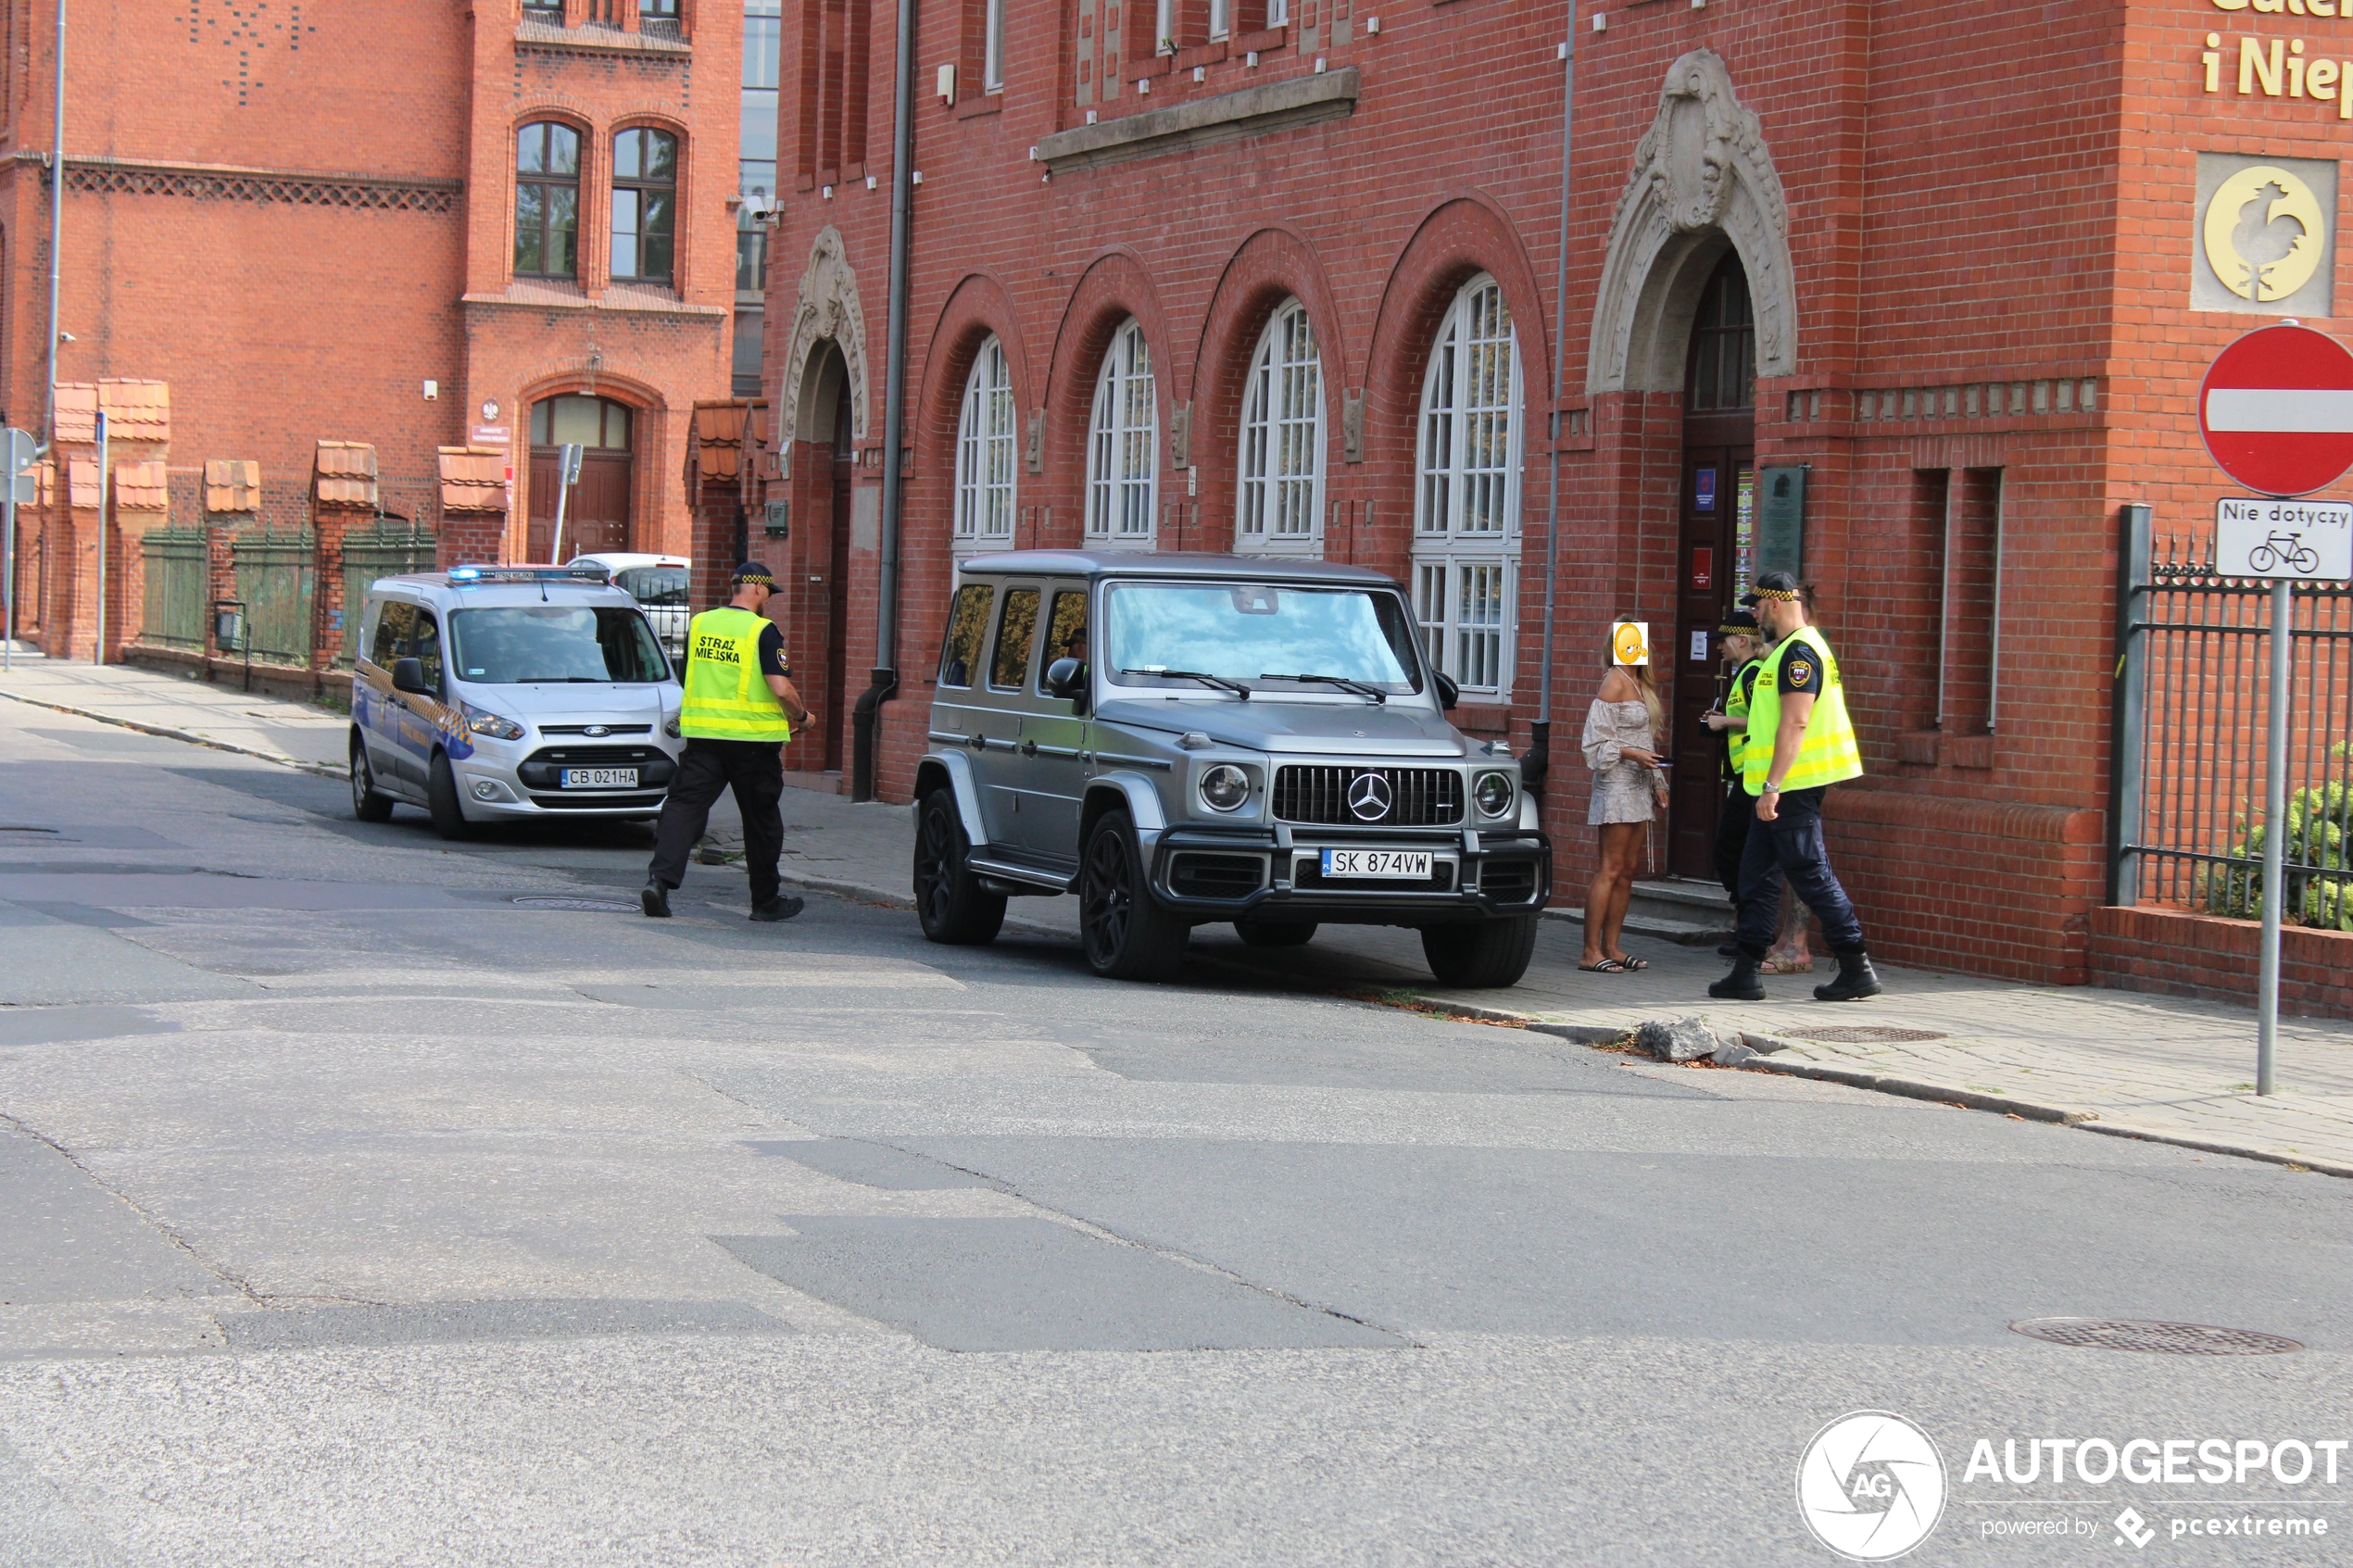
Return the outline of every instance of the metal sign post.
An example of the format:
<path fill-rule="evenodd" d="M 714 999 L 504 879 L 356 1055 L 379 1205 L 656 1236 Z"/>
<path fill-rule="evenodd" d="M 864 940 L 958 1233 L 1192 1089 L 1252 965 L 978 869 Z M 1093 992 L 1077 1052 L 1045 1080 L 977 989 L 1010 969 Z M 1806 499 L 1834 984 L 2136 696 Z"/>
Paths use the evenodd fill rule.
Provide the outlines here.
<path fill-rule="evenodd" d="M 581 472 L 584 446 L 579 444 L 564 444 L 559 446 L 559 495 L 548 565 L 560 564 L 561 546 L 569 493 Z"/>
<path fill-rule="evenodd" d="M 18 508 L 20 502 L 33 499 L 30 469 L 38 445 L 29 432 L 8 426 L 0 435 L 6 445 L 5 495 L 0 497 L 0 602 L 6 606 L 0 616 L 0 670 L 11 670 L 15 632 L 16 545 L 18 530 Z"/>
<path fill-rule="evenodd" d="M 95 639 L 94 648 L 94 663 L 105 664 L 108 470 L 108 417 L 103 408 L 95 413 L 95 445 L 98 474 L 96 566 Z"/>

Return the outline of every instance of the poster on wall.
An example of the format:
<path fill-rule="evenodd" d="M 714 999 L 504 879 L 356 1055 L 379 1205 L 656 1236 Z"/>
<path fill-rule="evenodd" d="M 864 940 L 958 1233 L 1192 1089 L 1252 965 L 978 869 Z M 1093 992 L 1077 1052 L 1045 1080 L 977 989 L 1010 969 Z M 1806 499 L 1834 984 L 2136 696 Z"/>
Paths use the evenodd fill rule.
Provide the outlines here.
<path fill-rule="evenodd" d="M 1755 570 L 1758 574 L 1784 571 L 1802 580 L 1805 503 L 1808 469 L 1807 465 L 1763 466 L 1758 476 L 1760 494 L 1757 508 Z"/>

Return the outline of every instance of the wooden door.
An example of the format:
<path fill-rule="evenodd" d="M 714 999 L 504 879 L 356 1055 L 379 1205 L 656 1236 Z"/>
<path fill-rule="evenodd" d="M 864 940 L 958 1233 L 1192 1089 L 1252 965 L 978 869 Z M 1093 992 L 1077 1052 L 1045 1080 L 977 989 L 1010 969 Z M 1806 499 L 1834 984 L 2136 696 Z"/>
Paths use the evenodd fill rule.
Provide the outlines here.
<path fill-rule="evenodd" d="M 558 487 L 558 460 L 556 452 L 534 450 L 530 458 L 527 490 L 529 508 L 525 560 L 532 563 L 549 563 Z"/>
<path fill-rule="evenodd" d="M 629 453 L 591 450 L 584 455 L 581 475 L 573 488 L 566 529 L 566 557 L 627 550 L 634 469 Z"/>

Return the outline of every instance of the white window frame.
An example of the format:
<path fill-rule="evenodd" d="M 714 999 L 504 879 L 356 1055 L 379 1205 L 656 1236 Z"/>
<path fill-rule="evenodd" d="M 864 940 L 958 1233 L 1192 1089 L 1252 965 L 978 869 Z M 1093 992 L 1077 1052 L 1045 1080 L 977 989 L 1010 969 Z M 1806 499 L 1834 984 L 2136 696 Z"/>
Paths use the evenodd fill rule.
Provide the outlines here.
<path fill-rule="evenodd" d="M 1088 449 L 1086 535 L 1090 542 L 1107 547 L 1153 549 L 1158 512 L 1158 436 L 1156 386 L 1149 347 L 1139 321 L 1130 317 L 1114 332 L 1099 370 L 1090 420 Z"/>
<path fill-rule="evenodd" d="M 1268 30 L 1287 26 L 1289 22 L 1289 8 L 1288 0 L 1267 0 L 1265 25 Z"/>
<path fill-rule="evenodd" d="M 985 0 L 983 67 L 983 88 L 985 93 L 1000 93 L 1004 86 L 1004 54 L 1005 0 Z"/>
<path fill-rule="evenodd" d="M 1246 380 L 1239 451 L 1235 548 L 1241 553 L 1322 555 L 1325 502 L 1326 428 L 1319 347 L 1303 304 L 1292 297 L 1275 312 L 1263 331 Z"/>
<path fill-rule="evenodd" d="M 964 390 L 956 449 L 954 547 L 959 553 L 1013 548 L 1017 479 L 1017 412 L 1002 343 L 991 334 L 975 355 Z"/>
<path fill-rule="evenodd" d="M 1509 310 L 1496 280 L 1483 273 L 1462 285 L 1440 326 L 1426 375 L 1417 422 L 1415 537 L 1412 546 L 1414 603 L 1427 654 L 1472 700 L 1508 701 L 1516 642 L 1525 384 Z"/>
<path fill-rule="evenodd" d="M 1223 41 L 1228 37 L 1230 31 L 1231 0 L 1210 0 L 1208 37 L 1213 41 Z"/>

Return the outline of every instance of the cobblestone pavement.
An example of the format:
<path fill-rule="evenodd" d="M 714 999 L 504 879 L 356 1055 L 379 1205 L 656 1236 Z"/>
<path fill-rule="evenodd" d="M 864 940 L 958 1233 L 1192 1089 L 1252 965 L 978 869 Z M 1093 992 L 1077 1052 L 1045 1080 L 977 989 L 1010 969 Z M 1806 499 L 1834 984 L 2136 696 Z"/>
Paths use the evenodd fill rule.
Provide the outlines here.
<path fill-rule="evenodd" d="M 1434 987 L 1413 933 L 1381 928 L 1327 928 L 1309 947 L 1267 954 L 1243 946 L 1227 926 L 1201 928 L 1194 953 L 1240 984 L 1327 986 L 1488 1013 L 1581 1037 L 1605 1036 L 1652 1019 L 1693 1016 L 1778 1047 L 1747 1064 L 2078 1124 L 2092 1132 L 2159 1138 L 2353 1175 L 2353 1022 L 2284 1019 L 2280 1029 L 2276 1096 L 2256 1097 L 2253 1011 L 2226 1004 L 2082 987 L 2042 987 L 1881 965 L 1888 993 L 1869 1002 L 1833 1007 L 1810 998 L 1818 975 L 1768 978 L 1769 1000 L 1753 1005 L 1711 1002 L 1705 987 L 1723 968 L 1714 951 L 1629 935 L 1629 950 L 1650 965 L 1639 974 L 1587 975 L 1576 968 L 1582 930 L 1572 921 L 1547 921 L 1529 974 L 1507 992 L 1449 992 Z M 151 671 L 20 659 L 0 693 L 340 773 L 344 721 L 331 712 Z M 818 787 L 786 792 L 785 874 L 802 885 L 898 904 L 910 899 L 912 813 L 906 806 L 855 804 Z M 1075 899 L 1017 899 L 1008 923 L 1025 933 L 1076 939 Z M 711 846 L 739 853 L 741 828 L 725 800 L 712 816 Z M 1862 1031 L 1916 1034 L 1925 1038 L 1855 1038 Z"/>

